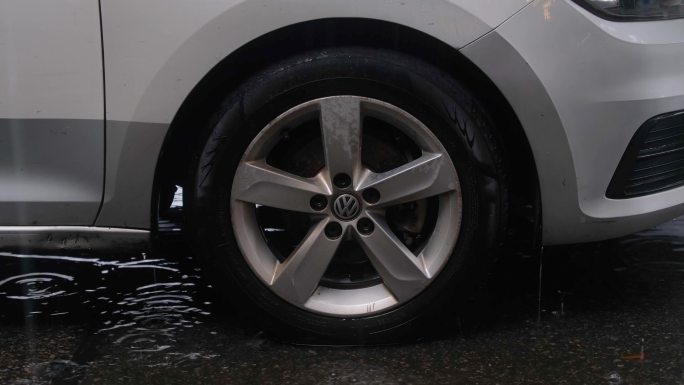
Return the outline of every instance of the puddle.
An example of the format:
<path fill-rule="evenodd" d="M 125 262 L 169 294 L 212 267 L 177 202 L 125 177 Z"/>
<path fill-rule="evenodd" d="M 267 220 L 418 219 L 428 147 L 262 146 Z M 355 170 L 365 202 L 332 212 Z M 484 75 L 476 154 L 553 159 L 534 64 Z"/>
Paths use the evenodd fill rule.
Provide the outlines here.
<path fill-rule="evenodd" d="M 36 272 L 13 276 L 0 281 L 0 295 L 10 300 L 41 300 L 56 297 L 62 297 L 78 294 L 73 286 L 75 286 L 74 277 L 57 273 L 43 272 Z"/>
<path fill-rule="evenodd" d="M 592 383 L 596 384 L 684 383 L 684 333 L 684 253 L 684 217 L 650 230 L 622 239 L 594 244 L 546 248 L 542 281 L 541 322 L 537 322 L 539 268 L 535 257 L 517 256 L 507 259 L 494 275 L 493 283 L 473 316 L 444 316 L 444 336 L 421 343 L 390 347 L 360 348 L 301 347 L 277 344 L 238 320 L 225 305 L 215 305 L 215 295 L 204 281 L 195 261 L 188 256 L 139 254 L 122 256 L 52 255 L 29 255 L 0 252 L 0 335 L 0 384 L 113 384 L 154 383 L 167 384 L 280 383 L 328 384 L 351 383 L 466 383 L 559 384 Z"/>
<path fill-rule="evenodd" d="M 177 335 L 184 330 L 201 325 L 210 314 L 211 301 L 197 291 L 207 289 L 191 259 L 176 261 L 159 258 L 150 258 L 145 254 L 107 258 L 103 257 L 91 258 L 80 256 L 40 255 L 24 255 L 13 253 L 0 253 L 0 323 L 7 325 L 1 329 L 7 331 L 10 326 L 30 339 L 35 329 L 58 322 L 79 325 L 85 329 L 70 360 L 63 359 L 39 362 L 27 362 L 22 369 L 15 368 L 11 373 L 0 373 L 0 379 L 14 377 L 12 384 L 72 383 L 74 379 L 82 377 L 84 368 L 89 367 L 96 356 L 105 355 L 100 347 L 107 346 L 118 348 L 118 355 L 128 360 L 147 360 L 149 364 L 190 359 L 181 357 L 173 349 L 178 343 Z M 198 355 L 193 359 L 201 359 L 203 355 Z M 42 341 L 31 341 L 37 345 Z"/>

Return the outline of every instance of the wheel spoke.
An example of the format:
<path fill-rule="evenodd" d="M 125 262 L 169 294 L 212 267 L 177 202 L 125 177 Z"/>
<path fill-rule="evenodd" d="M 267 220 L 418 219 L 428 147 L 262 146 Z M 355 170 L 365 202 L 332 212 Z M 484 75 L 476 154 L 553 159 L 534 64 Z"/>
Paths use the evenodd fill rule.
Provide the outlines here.
<path fill-rule="evenodd" d="M 236 173 L 232 195 L 234 199 L 276 208 L 308 213 L 314 212 L 310 204 L 311 199 L 315 194 L 329 195 L 330 191 L 322 176 L 318 176 L 310 179 L 298 176 L 273 167 L 262 161 L 241 162 Z"/>
<path fill-rule="evenodd" d="M 392 170 L 382 173 L 370 173 L 359 183 L 358 190 L 361 190 L 372 187 L 380 192 L 380 200 L 374 206 L 386 206 L 418 200 L 438 195 L 456 189 L 459 183 L 455 169 L 449 160 L 442 154 L 426 153 L 417 159 Z"/>
<path fill-rule="evenodd" d="M 323 219 L 315 225 L 296 249 L 284 262 L 277 265 L 271 283 L 272 289 L 283 298 L 294 303 L 302 305 L 309 299 L 319 284 L 321 279 L 334 255 L 341 241 L 342 237 L 332 240 L 326 237 L 324 230 L 329 221 L 328 219 Z"/>
<path fill-rule="evenodd" d="M 383 313 L 404 304 L 426 289 L 448 261 L 458 240 L 462 211 L 459 177 L 447 151 L 437 137 L 423 123 L 399 107 L 369 97 L 338 95 L 309 100 L 288 110 L 270 123 L 253 139 L 236 171 L 229 196 L 215 199 L 230 199 L 230 217 L 235 240 L 250 269 L 263 285 L 263 297 L 270 295 L 306 312 L 349 318 Z M 393 148 L 401 155 L 418 147 L 418 158 L 388 171 L 374 172 L 363 164 L 362 150 L 378 151 L 372 148 L 362 148 L 365 117 L 379 121 L 378 126 L 391 134 L 375 138 L 389 149 L 372 157 L 379 163 L 392 164 L 396 158 Z M 293 154 L 292 164 L 309 166 L 311 157 L 322 156 L 324 165 L 315 177 L 306 178 L 267 163 L 270 155 Z M 423 200 L 412 211 L 398 210 L 397 224 L 421 228 L 425 239 L 421 249 L 410 247 L 402 234 L 393 232 L 394 224 L 389 219 L 396 213 L 389 206 Z M 286 246 L 287 238 L 303 232 L 307 233 L 294 249 Z M 263 206 L 280 209 L 268 212 L 278 216 L 266 218 L 255 207 Z M 326 283 L 341 274 L 346 277 L 343 284 L 331 286 Z M 338 265 L 333 260 L 338 250 L 350 255 Z M 439 205 L 426 205 L 425 199 L 439 196 Z M 343 242 L 352 238 L 359 243 L 353 247 L 342 247 Z M 319 123 L 320 131 L 310 133 L 311 124 Z"/>
<path fill-rule="evenodd" d="M 338 174 L 345 173 L 353 178 L 361 163 L 361 118 L 360 101 L 357 97 L 346 96 L 322 99 L 320 103 L 320 121 L 323 138 L 326 165 L 329 171 L 331 178 Z"/>
<path fill-rule="evenodd" d="M 400 302 L 409 299 L 419 292 L 427 285 L 429 278 L 424 265 L 422 257 L 417 257 L 396 237 L 387 224 L 385 220 L 375 214 L 367 213 L 375 225 L 375 230 L 370 235 L 364 236 L 356 233 L 357 237 L 371 262 L 387 287 Z"/>

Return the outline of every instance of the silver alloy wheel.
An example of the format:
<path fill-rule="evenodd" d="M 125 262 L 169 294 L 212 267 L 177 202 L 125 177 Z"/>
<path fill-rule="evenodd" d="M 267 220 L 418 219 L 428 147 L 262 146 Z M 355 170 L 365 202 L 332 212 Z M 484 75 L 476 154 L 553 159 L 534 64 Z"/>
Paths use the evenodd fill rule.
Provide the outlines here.
<path fill-rule="evenodd" d="M 457 172 L 446 150 L 432 132 L 414 117 L 396 106 L 374 99 L 356 96 L 332 96 L 303 103 L 278 116 L 259 133 L 246 150 L 234 177 L 231 194 L 231 218 L 236 238 L 242 254 L 255 274 L 278 296 L 295 306 L 321 314 L 343 317 L 365 315 L 381 312 L 410 300 L 427 287 L 446 264 L 458 240 L 462 211 L 461 191 Z M 326 166 L 313 178 L 305 178 L 271 166 L 266 161 L 268 155 L 281 138 L 283 130 L 308 120 L 319 118 Z M 374 173 L 361 162 L 363 121 L 368 116 L 388 123 L 410 138 L 421 149 L 422 155 L 390 171 Z M 309 214 L 315 221 L 304 238 L 289 256 L 281 262 L 270 249 L 259 226 L 255 209 L 258 205 Z M 382 281 L 369 287 L 344 289 L 322 286 L 320 282 L 341 242 L 346 239 L 352 239 L 359 243 Z M 385 217 L 388 206 L 438 197 L 438 208 L 433 231 L 418 251 L 411 251 L 393 232 Z M 340 187 L 332 181 L 338 175 L 350 175 L 350 186 Z M 324 208 L 312 207 L 313 196 L 325 196 L 327 203 Z M 380 194 L 371 203 L 363 198 L 363 192 L 372 188 Z M 325 230 L 331 223 L 340 224 L 341 234 L 333 234 Z"/>

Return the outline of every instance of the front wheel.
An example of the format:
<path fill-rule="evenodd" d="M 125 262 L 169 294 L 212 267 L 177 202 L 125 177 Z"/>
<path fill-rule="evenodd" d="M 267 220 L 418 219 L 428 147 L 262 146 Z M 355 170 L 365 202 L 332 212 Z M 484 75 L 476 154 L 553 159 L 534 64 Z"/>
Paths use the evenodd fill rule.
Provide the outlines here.
<path fill-rule="evenodd" d="M 502 156 L 491 121 L 479 103 L 451 76 L 412 57 L 388 51 L 357 48 L 340 48 L 294 57 L 260 72 L 229 95 L 208 125 L 191 174 L 192 188 L 188 200 L 195 249 L 201 254 L 220 291 L 269 331 L 289 340 L 343 343 L 378 343 L 394 341 L 406 335 L 425 334 L 421 326 L 431 316 L 456 305 L 476 285 L 495 254 L 506 216 L 506 184 Z"/>

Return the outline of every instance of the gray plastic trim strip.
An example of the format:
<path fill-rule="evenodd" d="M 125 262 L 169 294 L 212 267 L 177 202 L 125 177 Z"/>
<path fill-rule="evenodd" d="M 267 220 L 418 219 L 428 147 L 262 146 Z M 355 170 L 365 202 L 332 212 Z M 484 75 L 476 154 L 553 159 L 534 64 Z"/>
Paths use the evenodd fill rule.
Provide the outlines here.
<path fill-rule="evenodd" d="M 108 251 L 125 252 L 134 251 L 138 252 L 148 250 L 150 245 L 150 232 L 146 230 L 104 227 L 56 226 L 11 226 L 7 227 L 0 227 L 0 251 L 41 251 L 45 252 L 66 251 Z"/>

